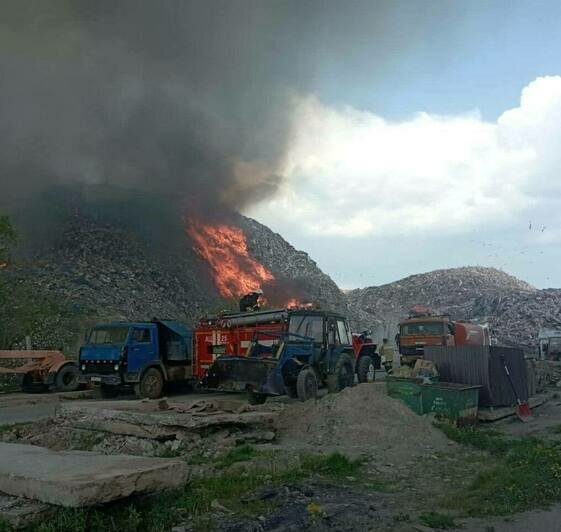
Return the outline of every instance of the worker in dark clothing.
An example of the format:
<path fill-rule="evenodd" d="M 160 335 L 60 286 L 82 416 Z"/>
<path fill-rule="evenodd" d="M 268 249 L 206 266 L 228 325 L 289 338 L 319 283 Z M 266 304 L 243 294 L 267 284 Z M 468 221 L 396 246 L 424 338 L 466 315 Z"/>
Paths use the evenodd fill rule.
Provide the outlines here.
<path fill-rule="evenodd" d="M 263 290 L 258 289 L 245 295 L 240 299 L 240 311 L 243 312 L 252 311 L 256 311 L 260 309 L 262 305 L 263 299 Z"/>

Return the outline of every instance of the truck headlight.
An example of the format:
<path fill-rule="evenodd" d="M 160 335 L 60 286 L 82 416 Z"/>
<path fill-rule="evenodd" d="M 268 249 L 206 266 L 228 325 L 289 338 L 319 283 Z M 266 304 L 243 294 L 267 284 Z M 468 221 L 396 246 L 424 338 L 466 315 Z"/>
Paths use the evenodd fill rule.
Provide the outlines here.
<path fill-rule="evenodd" d="M 86 365 L 84 364 L 81 365 L 81 370 L 84 371 L 86 371 Z"/>
<path fill-rule="evenodd" d="M 119 370 L 119 365 L 117 364 L 114 365 L 114 370 L 117 371 Z"/>

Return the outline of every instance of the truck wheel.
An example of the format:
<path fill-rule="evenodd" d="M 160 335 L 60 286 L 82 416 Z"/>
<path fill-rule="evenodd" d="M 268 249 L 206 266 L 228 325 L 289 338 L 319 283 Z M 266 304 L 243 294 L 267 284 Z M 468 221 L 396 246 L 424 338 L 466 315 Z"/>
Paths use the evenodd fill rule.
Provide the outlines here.
<path fill-rule="evenodd" d="M 375 382 L 375 368 L 373 358 L 369 355 L 363 355 L 358 359 L 356 371 L 358 382 L 360 383 Z"/>
<path fill-rule="evenodd" d="M 99 390 L 100 390 L 100 394 L 103 399 L 111 399 L 117 397 L 118 393 L 118 391 L 117 387 L 101 384 Z"/>
<path fill-rule="evenodd" d="M 55 377 L 55 387 L 57 391 L 68 392 L 77 390 L 79 386 L 78 378 L 79 374 L 79 371 L 77 366 L 73 364 L 68 364 L 59 369 Z"/>
<path fill-rule="evenodd" d="M 298 375 L 296 388 L 297 392 L 297 397 L 302 401 L 306 401 L 317 397 L 318 388 L 318 384 L 316 375 L 314 371 L 310 368 L 305 368 L 300 371 Z"/>
<path fill-rule="evenodd" d="M 249 390 L 248 393 L 248 400 L 249 404 L 254 405 L 260 405 L 265 403 L 267 399 L 267 395 L 253 391 L 254 390 Z"/>
<path fill-rule="evenodd" d="M 22 392 L 27 393 L 42 393 L 48 391 L 48 387 L 40 382 L 36 382 L 31 374 L 28 373 L 24 375 L 21 385 Z"/>
<path fill-rule="evenodd" d="M 139 384 L 140 397 L 144 398 L 155 399 L 161 397 L 164 385 L 164 382 L 162 374 L 157 368 L 149 368 L 143 375 Z"/>
<path fill-rule="evenodd" d="M 347 387 L 354 385 L 354 366 L 352 358 L 346 353 L 341 353 L 336 362 L 332 373 L 327 376 L 327 385 L 329 393 L 336 393 Z"/>

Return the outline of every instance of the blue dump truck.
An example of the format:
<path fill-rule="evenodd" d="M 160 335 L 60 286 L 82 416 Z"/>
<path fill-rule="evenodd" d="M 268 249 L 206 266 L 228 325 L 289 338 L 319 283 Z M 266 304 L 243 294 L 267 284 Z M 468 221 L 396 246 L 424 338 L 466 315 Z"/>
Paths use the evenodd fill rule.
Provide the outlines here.
<path fill-rule="evenodd" d="M 157 398 L 161 396 L 165 383 L 192 379 L 193 346 L 192 333 L 182 322 L 155 319 L 147 322 L 114 322 L 97 324 L 90 332 L 85 344 L 80 348 L 79 361 L 81 375 L 79 380 L 83 383 L 92 383 L 99 386 L 103 397 L 107 398 L 115 397 L 122 388 L 133 387 L 137 396 L 145 398 Z"/>

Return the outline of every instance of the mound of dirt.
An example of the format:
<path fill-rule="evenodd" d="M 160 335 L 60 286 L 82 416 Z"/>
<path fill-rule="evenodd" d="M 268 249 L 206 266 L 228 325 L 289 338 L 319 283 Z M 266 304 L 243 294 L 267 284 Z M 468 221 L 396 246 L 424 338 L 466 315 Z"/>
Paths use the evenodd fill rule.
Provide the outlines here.
<path fill-rule="evenodd" d="M 355 455 L 365 453 L 374 454 L 381 459 L 394 463 L 425 454 L 445 450 L 448 446 L 448 439 L 432 425 L 430 418 L 418 416 L 399 400 L 388 397 L 383 383 L 377 384 L 362 384 L 344 390 L 337 394 L 330 394 L 315 402 L 295 403 L 290 405 L 280 414 L 277 424 L 279 443 L 284 446 L 309 447 Z"/>

